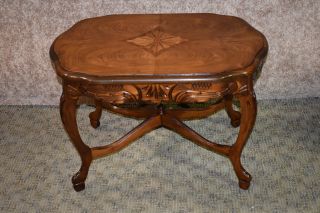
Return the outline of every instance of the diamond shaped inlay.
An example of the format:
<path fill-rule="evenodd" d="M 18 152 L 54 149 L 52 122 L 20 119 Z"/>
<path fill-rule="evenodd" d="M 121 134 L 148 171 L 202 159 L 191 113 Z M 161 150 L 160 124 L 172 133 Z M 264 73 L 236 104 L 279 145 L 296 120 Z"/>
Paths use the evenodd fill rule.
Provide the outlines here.
<path fill-rule="evenodd" d="M 127 42 L 132 43 L 143 48 L 155 56 L 159 55 L 160 52 L 171 47 L 179 44 L 183 42 L 187 41 L 187 39 L 184 39 L 179 36 L 172 35 L 163 31 L 161 28 L 156 28 L 152 30 L 139 36 L 132 39 L 127 40 Z"/>

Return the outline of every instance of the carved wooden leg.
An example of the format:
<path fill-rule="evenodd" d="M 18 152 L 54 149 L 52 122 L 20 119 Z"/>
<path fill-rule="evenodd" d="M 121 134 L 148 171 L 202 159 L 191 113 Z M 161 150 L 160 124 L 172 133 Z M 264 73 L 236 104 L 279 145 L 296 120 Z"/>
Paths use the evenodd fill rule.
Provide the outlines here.
<path fill-rule="evenodd" d="M 241 116 L 240 112 L 234 110 L 232 106 L 232 104 L 233 96 L 231 95 L 226 95 L 228 96 L 224 97 L 225 109 L 228 115 L 231 120 L 231 125 L 234 127 L 238 127 L 240 124 L 240 120 Z"/>
<path fill-rule="evenodd" d="M 95 101 L 96 110 L 90 113 L 89 115 L 91 126 L 94 128 L 96 128 L 100 126 L 100 120 L 102 113 L 102 103 L 99 101 Z"/>
<path fill-rule="evenodd" d="M 60 104 L 60 111 L 61 117 L 64 127 L 70 138 L 73 144 L 77 150 L 81 158 L 82 164 L 80 169 L 72 178 L 73 187 L 77 191 L 82 191 L 85 187 L 85 182 L 92 159 L 91 149 L 85 144 L 83 142 L 80 136 L 76 120 L 76 112 L 78 96 L 74 92 L 69 90 L 66 85 L 64 87 L 64 91 L 61 97 Z"/>
<path fill-rule="evenodd" d="M 248 189 L 250 185 L 250 182 L 252 178 L 250 174 L 242 167 L 241 162 L 241 154 L 244 147 L 250 135 L 254 125 L 256 117 L 257 108 L 255 96 L 252 91 L 252 94 L 244 95 L 240 95 L 239 99 L 240 103 L 241 117 L 240 129 L 239 134 L 236 141 L 232 146 L 229 154 L 229 158 L 232 164 L 236 174 L 239 180 L 239 184 L 240 188 L 244 189 Z"/>

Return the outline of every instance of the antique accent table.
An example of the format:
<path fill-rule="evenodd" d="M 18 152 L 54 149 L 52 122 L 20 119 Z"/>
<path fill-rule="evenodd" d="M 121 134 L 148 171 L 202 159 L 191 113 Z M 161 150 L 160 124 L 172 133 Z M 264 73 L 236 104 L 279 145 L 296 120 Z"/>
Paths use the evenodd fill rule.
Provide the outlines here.
<path fill-rule="evenodd" d="M 242 166 L 240 156 L 254 125 L 257 110 L 253 84 L 261 69 L 268 50 L 268 46 L 266 38 L 242 19 L 235 17 L 212 14 L 151 14 L 149 15 L 111 15 L 83 20 L 77 23 L 68 30 L 55 39 L 50 49 L 50 55 L 53 66 L 57 74 L 62 80 L 63 90 L 60 103 L 60 113 L 65 129 L 82 160 L 81 169 L 71 178 L 75 190 L 79 191 L 85 189 L 85 182 L 91 162 L 96 159 L 119 151 L 140 137 L 157 128 L 164 127 L 177 133 L 204 148 L 225 156 L 230 159 L 239 181 L 240 188 L 246 189 L 250 186 L 251 176 Z M 76 111 L 80 97 L 88 97 L 95 101 L 95 110 L 89 114 L 91 124 L 95 129 L 100 125 L 99 121 L 103 108 L 112 112 L 139 119 L 145 119 L 142 123 L 118 140 L 105 146 L 95 147 L 90 147 L 83 142 L 79 133 L 76 120 Z M 238 136 L 234 144 L 230 146 L 216 143 L 204 138 L 181 121 L 206 117 L 224 108 L 231 120 L 232 127 L 240 127 Z M 240 112 L 233 109 L 233 100 L 240 102 Z"/>

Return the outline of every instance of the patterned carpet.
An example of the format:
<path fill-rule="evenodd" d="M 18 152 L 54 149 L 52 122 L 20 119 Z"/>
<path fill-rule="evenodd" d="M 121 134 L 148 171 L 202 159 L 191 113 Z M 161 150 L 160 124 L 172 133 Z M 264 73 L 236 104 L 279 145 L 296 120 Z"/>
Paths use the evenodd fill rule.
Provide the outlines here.
<path fill-rule="evenodd" d="M 159 129 L 143 137 L 119 153 L 94 161 L 90 169 L 85 191 L 77 193 L 73 190 L 70 179 L 72 175 L 79 168 L 80 160 L 63 129 L 57 107 L 39 106 L 0 106 L 0 212 L 7 212 L 320 212 L 320 99 L 311 99 L 277 100 L 259 101 L 257 123 L 244 151 L 242 159 L 244 166 L 253 176 L 252 184 L 248 191 L 239 190 L 237 180 L 228 159 L 205 150 L 182 138 L 178 135 L 165 129 Z M 96 131 L 89 126 L 88 114 L 93 108 L 85 106 L 78 110 L 78 121 L 83 139 L 91 145 L 101 145 L 117 139 L 140 122 L 105 112 L 102 117 L 101 126 Z M 238 131 L 230 126 L 225 112 L 221 111 L 209 119 L 185 122 L 207 138 L 230 145 L 235 139 Z"/>

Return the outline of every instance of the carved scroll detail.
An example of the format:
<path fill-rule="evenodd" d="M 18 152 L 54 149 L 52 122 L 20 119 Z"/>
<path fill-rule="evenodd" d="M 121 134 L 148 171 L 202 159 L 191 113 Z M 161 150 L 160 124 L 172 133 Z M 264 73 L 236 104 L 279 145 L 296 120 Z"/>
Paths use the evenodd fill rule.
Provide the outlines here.
<path fill-rule="evenodd" d="M 197 82 L 199 83 L 185 84 L 180 84 L 176 86 L 171 95 L 172 99 L 172 101 L 179 103 L 194 103 L 207 102 L 211 100 L 211 99 L 215 99 L 220 98 L 229 93 L 232 93 L 234 88 L 230 87 L 227 83 L 223 83 L 201 82 Z"/>
<path fill-rule="evenodd" d="M 239 84 L 235 83 L 221 82 L 217 83 L 211 82 L 200 82 L 198 83 L 168 84 L 135 84 L 123 85 L 119 84 L 109 85 L 90 85 L 82 91 L 87 95 L 92 96 L 96 99 L 112 104 L 143 103 L 149 103 L 158 104 L 164 102 L 189 103 L 194 103 L 207 102 L 212 99 L 221 98 L 228 94 L 242 94 L 247 92 L 247 85 L 240 82 Z"/>
<path fill-rule="evenodd" d="M 211 100 L 212 99 L 220 98 L 226 94 L 227 94 L 229 90 L 227 87 L 225 90 L 217 92 L 209 91 L 197 91 L 191 90 L 181 91 L 175 94 L 177 95 L 173 96 L 173 101 L 179 103 L 194 103 L 207 102 Z"/>
<path fill-rule="evenodd" d="M 125 85 L 116 84 L 112 85 L 92 85 L 87 88 L 85 94 L 93 97 L 98 100 L 113 104 L 118 104 L 129 103 L 138 102 L 141 98 L 141 91 L 133 85 Z"/>

